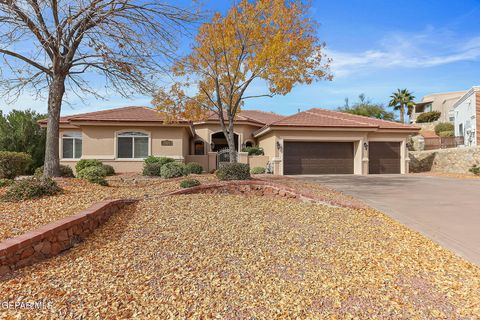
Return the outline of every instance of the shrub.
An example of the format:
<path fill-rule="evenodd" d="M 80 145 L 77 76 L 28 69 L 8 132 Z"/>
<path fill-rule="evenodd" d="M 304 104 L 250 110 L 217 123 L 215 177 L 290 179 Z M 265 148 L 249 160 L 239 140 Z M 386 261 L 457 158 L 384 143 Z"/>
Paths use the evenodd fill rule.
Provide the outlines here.
<path fill-rule="evenodd" d="M 432 112 L 427 112 L 420 114 L 417 118 L 416 122 L 419 123 L 426 123 L 435 121 L 439 119 L 441 115 L 441 112 L 437 111 L 430 111 Z"/>
<path fill-rule="evenodd" d="M 434 130 L 437 135 L 440 135 L 440 132 L 450 131 L 454 131 L 454 125 L 451 123 L 446 122 L 442 122 L 435 125 Z"/>
<path fill-rule="evenodd" d="M 227 163 L 222 166 L 216 171 L 216 175 L 218 179 L 223 180 L 246 180 L 250 178 L 250 169 L 248 165 L 249 164 L 237 163 Z"/>
<path fill-rule="evenodd" d="M 185 165 L 186 170 L 186 174 L 200 174 L 203 172 L 203 168 L 199 163 L 193 162 L 191 162 Z"/>
<path fill-rule="evenodd" d="M 244 147 L 243 149 L 242 147 L 242 152 L 248 152 L 248 154 L 249 156 L 254 155 L 264 155 L 264 151 L 263 148 L 257 147 Z"/>
<path fill-rule="evenodd" d="M 13 179 L 18 176 L 25 173 L 26 170 L 32 161 L 31 156 L 26 153 L 18 152 L 0 151 L 0 178 Z"/>
<path fill-rule="evenodd" d="M 97 166 L 101 166 L 103 165 L 101 161 L 94 159 L 83 159 L 79 161 L 78 161 L 75 167 L 76 169 L 77 174 L 84 169 L 88 167 Z"/>
<path fill-rule="evenodd" d="M 77 173 L 78 177 L 86 180 L 92 183 L 95 183 L 103 186 L 107 186 L 109 184 L 108 183 L 105 179 L 105 178 L 107 174 L 103 166 L 91 166 L 85 168 L 78 172 Z"/>
<path fill-rule="evenodd" d="M 439 133 L 439 136 L 442 137 L 454 137 L 455 135 L 454 131 L 443 131 Z"/>
<path fill-rule="evenodd" d="M 167 163 L 174 162 L 175 162 L 175 160 L 171 158 L 165 157 L 161 157 L 149 156 L 144 160 L 145 164 L 160 163 L 161 167 L 162 166 Z"/>
<path fill-rule="evenodd" d="M 19 201 L 29 199 L 38 198 L 43 196 L 52 195 L 59 193 L 61 189 L 54 180 L 50 178 L 38 177 L 30 177 L 28 178 L 22 179 L 14 182 L 7 190 L 5 194 L 1 198 L 5 201 Z"/>
<path fill-rule="evenodd" d="M 160 170 L 162 166 L 168 163 L 176 162 L 175 161 L 175 160 L 171 158 L 166 157 L 162 157 L 148 156 L 144 161 L 143 175 L 148 176 L 160 176 L 161 174 Z"/>
<path fill-rule="evenodd" d="M 477 166 L 476 164 L 472 166 L 469 170 L 469 172 L 473 173 L 475 175 L 480 175 L 480 166 Z"/>
<path fill-rule="evenodd" d="M 60 165 L 60 176 L 63 177 L 71 178 L 75 176 L 74 175 L 72 168 L 71 170 L 71 167 L 64 165 Z M 35 176 L 43 176 L 43 174 L 44 166 L 40 166 L 42 167 L 37 168 L 34 173 Z"/>
<path fill-rule="evenodd" d="M 160 176 L 160 173 L 162 165 L 161 163 L 145 163 L 144 165 L 142 174 L 145 176 Z"/>
<path fill-rule="evenodd" d="M 0 187 L 5 187 L 10 185 L 14 183 L 14 180 L 8 179 L 0 179 Z"/>
<path fill-rule="evenodd" d="M 264 174 L 266 171 L 267 170 L 263 167 L 255 167 L 250 170 L 251 175 L 252 174 Z"/>
<path fill-rule="evenodd" d="M 168 179 L 171 178 L 180 177 L 186 174 L 187 174 L 186 169 L 184 164 L 176 162 L 170 162 L 165 164 L 161 167 L 160 172 L 161 177 Z"/>
<path fill-rule="evenodd" d="M 198 180 L 194 179 L 187 179 L 182 181 L 181 180 L 180 187 L 183 188 L 189 188 L 200 185 L 200 182 Z"/>
<path fill-rule="evenodd" d="M 114 170 L 113 166 L 105 164 L 102 164 L 102 167 L 105 171 L 107 176 L 111 176 L 115 174 L 115 170 Z"/>

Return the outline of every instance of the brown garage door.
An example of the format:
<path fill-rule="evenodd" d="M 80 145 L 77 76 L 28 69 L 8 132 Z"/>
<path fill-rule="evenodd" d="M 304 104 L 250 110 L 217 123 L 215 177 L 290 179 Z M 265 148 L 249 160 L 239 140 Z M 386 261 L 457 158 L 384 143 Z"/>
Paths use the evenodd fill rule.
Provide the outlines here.
<path fill-rule="evenodd" d="M 353 142 L 284 142 L 284 175 L 309 174 L 353 174 L 354 168 L 354 151 Z"/>
<path fill-rule="evenodd" d="M 400 142 L 369 142 L 369 174 L 396 174 L 400 173 Z"/>

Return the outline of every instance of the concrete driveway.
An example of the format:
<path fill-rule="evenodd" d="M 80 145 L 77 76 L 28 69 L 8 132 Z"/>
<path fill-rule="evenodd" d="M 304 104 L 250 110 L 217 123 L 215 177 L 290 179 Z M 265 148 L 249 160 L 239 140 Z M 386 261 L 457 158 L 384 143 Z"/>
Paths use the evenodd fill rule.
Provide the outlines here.
<path fill-rule="evenodd" d="M 398 221 L 419 232 L 470 261 L 480 266 L 480 180 L 464 180 L 440 177 L 407 175 L 373 175 L 367 176 L 341 175 L 332 175 L 328 176 L 295 176 L 309 182 L 316 182 L 361 199 L 371 206 L 389 215 Z"/>

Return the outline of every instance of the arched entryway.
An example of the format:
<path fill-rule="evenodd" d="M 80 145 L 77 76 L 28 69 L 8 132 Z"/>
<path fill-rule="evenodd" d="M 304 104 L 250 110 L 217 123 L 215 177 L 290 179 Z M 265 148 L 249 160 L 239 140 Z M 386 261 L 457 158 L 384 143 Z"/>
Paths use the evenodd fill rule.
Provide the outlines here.
<path fill-rule="evenodd" d="M 212 152 L 217 152 L 220 150 L 228 148 L 228 144 L 227 141 L 223 132 L 217 132 L 212 134 L 211 139 Z M 239 138 L 238 134 L 234 133 L 235 150 L 239 151 L 238 150 L 239 142 Z"/>

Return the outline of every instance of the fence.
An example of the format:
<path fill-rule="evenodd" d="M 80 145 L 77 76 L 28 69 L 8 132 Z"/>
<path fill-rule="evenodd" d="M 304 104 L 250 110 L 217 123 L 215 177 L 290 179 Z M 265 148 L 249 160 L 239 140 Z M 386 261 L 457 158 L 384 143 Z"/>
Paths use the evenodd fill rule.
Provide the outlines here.
<path fill-rule="evenodd" d="M 438 137 L 424 138 L 424 150 L 444 149 L 447 148 L 454 148 L 460 145 L 464 145 L 464 138 L 463 136 L 459 136 L 457 137 Z"/>

